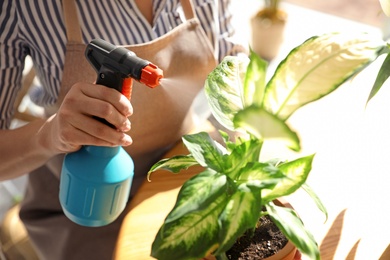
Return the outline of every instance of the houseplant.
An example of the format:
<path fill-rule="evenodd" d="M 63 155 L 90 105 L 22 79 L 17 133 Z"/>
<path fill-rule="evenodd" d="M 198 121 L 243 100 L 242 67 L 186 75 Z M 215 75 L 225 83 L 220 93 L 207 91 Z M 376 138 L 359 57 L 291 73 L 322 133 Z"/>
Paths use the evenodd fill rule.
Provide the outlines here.
<path fill-rule="evenodd" d="M 226 57 L 209 76 L 205 85 L 205 89 L 209 104 L 215 118 L 227 129 L 241 132 L 240 136 L 233 140 L 221 130 L 222 144 L 212 139 L 208 133 L 203 132 L 184 136 L 183 141 L 191 154 L 164 159 L 154 165 L 149 174 L 159 169 L 169 170 L 175 173 L 194 165 L 204 166 L 204 171 L 185 182 L 180 191 L 175 206 L 168 215 L 155 238 L 152 248 L 152 256 L 161 259 L 199 259 L 211 253 L 218 259 L 227 259 L 225 253 L 245 231 L 255 229 L 261 215 L 269 215 L 283 233 L 302 253 L 313 259 L 319 259 L 320 255 L 316 241 L 293 210 L 275 205 L 274 200 L 293 193 L 301 187 L 311 196 L 321 210 L 326 214 L 325 207 L 306 182 L 315 155 L 308 155 L 288 161 L 277 158 L 266 161 L 262 160 L 261 147 L 268 139 L 279 139 L 296 152 L 301 149 L 299 136 L 288 124 L 288 118 L 298 109 L 306 104 L 317 100 L 337 89 L 343 83 L 363 69 L 380 55 L 390 51 L 384 42 L 367 34 L 351 35 L 334 33 L 312 37 L 292 50 L 278 66 L 270 80 L 266 82 L 267 63 L 252 52 L 249 60 L 241 57 Z"/>
<path fill-rule="evenodd" d="M 283 40 L 284 33 L 288 15 L 287 15 L 286 11 L 280 8 L 280 4 L 281 0 L 263 0 L 264 4 L 256 14 L 250 19 L 251 27 L 252 43 L 251 45 L 255 53 L 256 53 L 264 59 L 271 60 L 277 55 Z"/>

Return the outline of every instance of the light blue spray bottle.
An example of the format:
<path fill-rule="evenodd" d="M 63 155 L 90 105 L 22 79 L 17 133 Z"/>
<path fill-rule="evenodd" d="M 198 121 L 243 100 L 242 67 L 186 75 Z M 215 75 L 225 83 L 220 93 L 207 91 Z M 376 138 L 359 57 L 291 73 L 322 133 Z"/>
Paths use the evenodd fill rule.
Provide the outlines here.
<path fill-rule="evenodd" d="M 103 226 L 112 223 L 121 213 L 125 209 L 129 196 L 134 173 L 134 164 L 132 159 L 122 147 L 110 147 L 84 146 L 79 151 L 67 154 L 64 159 L 61 176 L 59 199 L 65 215 L 71 220 L 79 225 L 91 227 Z M 156 87 L 163 76 L 162 70 L 148 61 L 139 58 L 132 52 L 123 47 L 118 47 L 100 39 L 95 39 L 88 44 L 85 53 L 86 57 L 98 74 L 96 83 L 116 89 L 130 99 L 131 95 L 132 78 L 152 88 Z M 106 124 L 111 125 L 104 120 Z"/>

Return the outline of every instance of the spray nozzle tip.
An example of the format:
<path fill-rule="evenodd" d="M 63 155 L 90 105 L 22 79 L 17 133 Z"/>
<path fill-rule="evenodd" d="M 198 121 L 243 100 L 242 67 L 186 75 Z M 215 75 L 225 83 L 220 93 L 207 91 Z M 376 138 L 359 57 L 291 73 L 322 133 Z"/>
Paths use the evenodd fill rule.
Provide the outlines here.
<path fill-rule="evenodd" d="M 151 63 L 150 63 L 142 69 L 141 77 L 140 82 L 146 85 L 151 88 L 154 88 L 160 85 L 160 81 L 163 77 L 163 71 L 155 65 Z"/>

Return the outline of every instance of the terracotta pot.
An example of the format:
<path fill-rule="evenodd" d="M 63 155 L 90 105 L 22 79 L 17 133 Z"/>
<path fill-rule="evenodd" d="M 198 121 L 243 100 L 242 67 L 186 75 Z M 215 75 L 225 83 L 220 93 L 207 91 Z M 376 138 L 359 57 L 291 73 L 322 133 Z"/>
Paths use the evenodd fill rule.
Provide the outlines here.
<path fill-rule="evenodd" d="M 273 59 L 278 53 L 281 45 L 283 43 L 284 37 L 285 26 L 287 21 L 287 13 L 282 10 L 276 10 L 276 12 L 271 11 L 268 9 L 261 9 L 255 16 L 251 18 L 252 44 L 252 48 L 254 52 L 264 59 L 269 61 Z"/>
<path fill-rule="evenodd" d="M 288 242 L 288 243 L 279 251 L 275 254 L 271 256 L 264 259 L 262 260 L 293 260 L 295 256 L 297 249 L 293 243 L 289 241 Z M 215 260 L 217 259 L 213 256 L 208 256 L 208 257 L 201 259 L 204 260 Z"/>
<path fill-rule="evenodd" d="M 297 249 L 294 244 L 290 241 L 288 241 L 286 245 L 279 251 L 275 254 L 271 256 L 264 259 L 265 260 L 293 260 L 295 256 Z"/>

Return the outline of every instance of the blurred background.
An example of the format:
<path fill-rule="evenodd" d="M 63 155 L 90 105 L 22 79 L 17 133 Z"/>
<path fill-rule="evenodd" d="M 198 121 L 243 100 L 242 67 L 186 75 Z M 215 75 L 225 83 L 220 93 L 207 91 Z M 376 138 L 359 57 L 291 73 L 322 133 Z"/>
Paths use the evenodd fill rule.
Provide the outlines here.
<path fill-rule="evenodd" d="M 382 12 L 380 5 L 379 0 L 316 0 L 285 0 L 285 2 L 295 4 L 304 7 L 338 16 L 374 26 L 381 27 L 385 21 L 385 17 Z"/>

